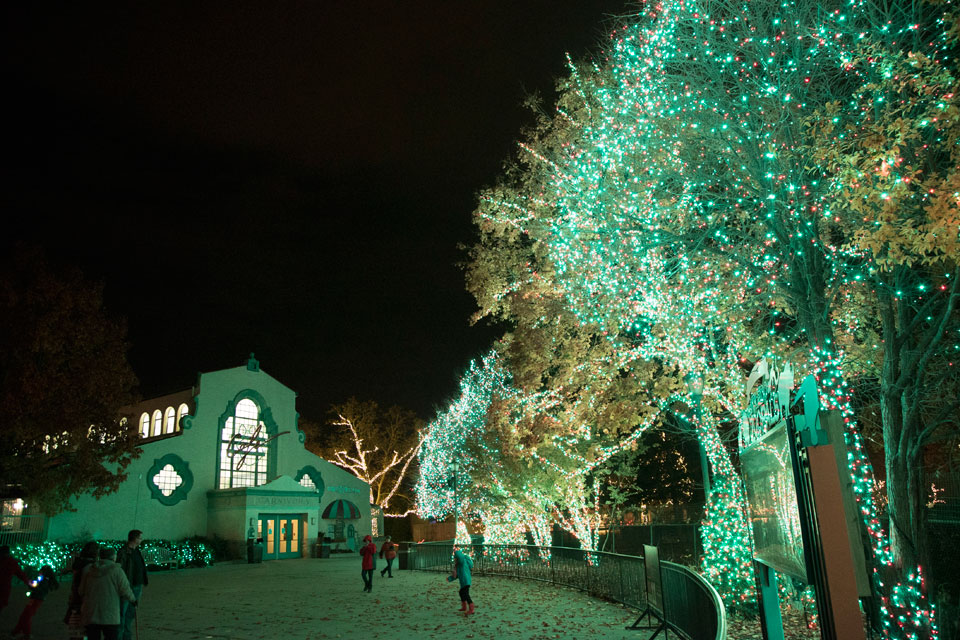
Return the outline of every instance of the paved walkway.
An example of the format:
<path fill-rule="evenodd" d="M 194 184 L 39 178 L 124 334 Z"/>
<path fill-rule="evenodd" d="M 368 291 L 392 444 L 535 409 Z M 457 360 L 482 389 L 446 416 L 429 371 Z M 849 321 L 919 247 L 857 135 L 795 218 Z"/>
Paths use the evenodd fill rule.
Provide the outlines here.
<path fill-rule="evenodd" d="M 471 591 L 477 607 L 474 615 L 468 617 L 456 611 L 460 606 L 456 585 L 447 583 L 441 574 L 413 571 L 394 571 L 394 579 L 381 579 L 377 570 L 372 594 L 363 593 L 357 556 L 318 560 L 309 559 L 266 562 L 258 565 L 222 564 L 206 568 L 152 573 L 143 597 L 139 615 L 140 640 L 282 638 L 286 640 L 331 638 L 434 639 L 504 638 L 528 640 L 578 637 L 582 638 L 647 640 L 649 631 L 623 629 L 638 616 L 634 610 L 592 598 L 585 593 L 543 583 L 497 578 L 475 577 Z M 63 621 L 69 582 L 49 597 L 34 619 L 33 638 L 41 640 L 66 638 Z M 12 628 L 25 602 L 23 587 L 15 584 L 9 607 L 0 614 L 0 639 Z"/>

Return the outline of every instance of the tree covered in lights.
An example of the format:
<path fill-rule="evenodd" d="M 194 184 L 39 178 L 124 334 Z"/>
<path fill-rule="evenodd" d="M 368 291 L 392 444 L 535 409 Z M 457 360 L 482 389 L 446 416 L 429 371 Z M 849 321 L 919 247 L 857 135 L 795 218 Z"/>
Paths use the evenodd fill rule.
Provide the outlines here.
<path fill-rule="evenodd" d="M 587 521 L 599 510 L 582 499 L 590 493 L 583 474 L 603 474 L 608 455 L 597 461 L 596 452 L 615 451 L 625 436 L 632 447 L 634 438 L 672 412 L 672 399 L 686 387 L 677 372 L 681 365 L 703 369 L 714 357 L 713 336 L 700 335 L 697 349 L 686 350 L 687 342 L 673 340 L 680 332 L 642 321 L 625 324 L 594 316 L 569 302 L 568 281 L 546 253 L 550 246 L 523 226 L 523 217 L 537 225 L 552 211 L 555 204 L 542 196 L 539 153 L 531 153 L 534 163 L 513 165 L 500 185 L 484 193 L 476 216 L 482 239 L 473 249 L 467 283 L 480 305 L 479 317 L 489 316 L 507 321 L 511 329 L 502 346 L 521 393 L 518 399 L 524 410 L 509 413 L 502 431 L 524 441 L 514 449 L 558 468 L 574 462 L 565 475 L 569 483 L 555 485 L 569 492 L 557 500 L 576 498 L 585 517 L 577 522 L 556 511 L 553 517 L 578 538 L 588 535 Z M 716 568 L 715 575 L 730 577 L 720 585 L 728 602 L 742 604 L 752 601 L 753 572 L 749 562 L 749 544 L 742 543 L 747 533 L 745 518 L 736 509 L 718 510 L 713 531 L 737 531 L 737 545 L 706 544 L 708 565 Z M 569 132 L 549 121 L 542 123 L 539 145 L 570 144 Z M 714 436 L 708 453 L 714 469 L 731 469 L 729 454 Z M 591 456 L 578 461 L 569 455 L 569 447 L 542 447 L 545 435 L 568 444 L 571 438 Z M 672 302 L 661 302 L 663 316 L 684 323 L 683 314 L 664 311 Z M 704 421 L 705 430 L 715 428 L 716 421 Z M 730 554 L 739 555 L 732 568 L 728 562 Z M 597 295 L 590 295 L 590 303 L 598 306 Z M 730 481 L 737 487 L 740 480 L 734 476 Z M 586 547 L 594 542 L 581 540 Z M 535 212 L 545 206 L 548 212 Z"/>
<path fill-rule="evenodd" d="M 320 432 L 316 452 L 331 462 L 351 472 L 370 486 L 370 502 L 380 507 L 386 515 L 402 515 L 403 507 L 397 512 L 396 503 L 408 504 L 413 501 L 404 493 L 408 488 L 409 473 L 419 451 L 423 421 L 411 411 L 398 406 L 382 409 L 376 401 L 351 398 L 345 402 L 332 406 L 328 429 Z M 394 506 L 390 514 L 392 501 Z"/>
<path fill-rule="evenodd" d="M 420 475 L 416 484 L 417 508 L 421 516 L 443 519 L 452 515 L 458 516 L 458 521 L 475 513 L 486 497 L 480 484 L 471 481 L 477 466 L 483 462 L 470 452 L 470 442 L 482 437 L 486 416 L 495 392 L 507 382 L 507 374 L 499 365 L 495 353 L 490 353 L 480 361 L 472 363 L 460 381 L 460 393 L 425 429 L 419 454 Z"/>
<path fill-rule="evenodd" d="M 960 101 L 960 78 L 955 61 L 958 12 L 948 4 L 918 3 L 891 7 L 904 12 L 852 47 L 844 64 L 859 80 L 848 101 L 823 104 L 803 120 L 809 134 L 805 154 L 825 170 L 835 203 L 833 221 L 846 240 L 848 249 L 862 256 L 867 267 L 852 275 L 866 292 L 859 306 L 868 311 L 858 324 L 873 335 L 873 350 L 882 349 L 882 358 L 861 349 L 860 358 L 882 361 L 879 378 L 890 537 L 895 559 L 905 567 L 927 563 L 924 530 L 927 496 L 923 460 L 924 446 L 957 431 L 960 402 L 960 289 L 960 247 L 958 205 L 960 186 Z"/>
<path fill-rule="evenodd" d="M 680 358 L 669 349 L 650 347 L 659 340 L 669 341 L 670 334 L 647 335 L 630 327 L 597 326 L 572 313 L 549 258 L 537 252 L 544 244 L 534 243 L 515 225 L 491 215 L 489 205 L 502 201 L 509 188 L 503 185 L 486 194 L 477 216 L 482 239 L 473 249 L 467 283 L 481 306 L 480 316 L 492 316 L 509 322 L 511 330 L 500 345 L 519 391 L 504 402 L 513 408 L 488 416 L 488 428 L 499 432 L 512 446 L 501 448 L 540 462 L 543 469 L 551 469 L 555 475 L 523 488 L 525 494 L 539 496 L 552 518 L 590 549 L 596 544 L 601 494 L 610 490 L 596 481 L 610 473 L 609 464 L 617 464 L 617 453 L 643 458 L 645 452 L 636 450 L 637 438 L 655 425 L 662 427 L 675 411 L 674 403 L 687 387 L 676 371 Z M 709 501 L 732 500 L 732 506 L 711 509 L 710 526 L 705 528 L 705 564 L 730 605 L 749 607 L 755 599 L 747 524 L 739 501 L 739 479 L 717 433 L 699 434 L 716 428 L 716 420 L 702 420 L 695 429 L 702 441 L 709 443 L 708 457 L 729 481 L 715 483 L 718 489 Z M 705 349 L 690 357 L 703 361 Z"/>
<path fill-rule="evenodd" d="M 528 511 L 540 523 L 544 514 L 574 535 L 585 548 L 595 549 L 602 491 L 594 480 L 607 472 L 605 465 L 618 453 L 629 449 L 636 456 L 638 438 L 662 412 L 657 400 L 674 392 L 672 376 L 664 375 L 662 363 L 640 360 L 630 344 L 607 339 L 598 328 L 581 323 L 566 307 L 553 279 L 549 263 L 537 255 L 537 249 L 511 228 L 487 224 L 472 252 L 468 270 L 468 286 L 481 307 L 476 319 L 491 317 L 507 322 L 511 329 L 497 347 L 511 375 L 511 392 L 498 394 L 488 414 L 484 442 L 497 442 L 497 468 L 509 469 L 504 478 L 511 496 L 528 496 Z"/>

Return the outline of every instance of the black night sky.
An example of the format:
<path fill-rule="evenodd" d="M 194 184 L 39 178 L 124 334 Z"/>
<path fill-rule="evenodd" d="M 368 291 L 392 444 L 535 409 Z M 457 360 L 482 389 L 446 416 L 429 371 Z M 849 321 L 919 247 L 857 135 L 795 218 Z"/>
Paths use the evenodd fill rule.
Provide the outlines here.
<path fill-rule="evenodd" d="M 477 0 L 387 2 L 317 0 L 313 2 L 156 2 L 114 6 L 78 2 L 57 10 L 30 3 L 5 3 L 2 11 L 3 140 L 2 237 L 0 247 L 5 253 L 19 240 L 42 246 L 51 261 L 78 266 L 90 277 L 105 283 L 109 310 L 128 319 L 131 360 L 145 398 L 190 387 L 197 372 L 241 365 L 254 350 L 264 370 L 299 393 L 298 407 L 304 418 L 323 419 L 330 404 L 353 395 L 411 407 L 427 419 L 455 393 L 459 373 L 499 334 L 494 327 L 469 327 L 474 301 L 464 290 L 458 245 L 472 242 L 470 216 L 478 189 L 493 183 L 531 114 L 522 107 L 524 96 L 537 91 L 551 102 L 554 79 L 563 74 L 567 50 L 576 58 L 596 48 L 615 16 L 630 9 L 625 1 Z"/>

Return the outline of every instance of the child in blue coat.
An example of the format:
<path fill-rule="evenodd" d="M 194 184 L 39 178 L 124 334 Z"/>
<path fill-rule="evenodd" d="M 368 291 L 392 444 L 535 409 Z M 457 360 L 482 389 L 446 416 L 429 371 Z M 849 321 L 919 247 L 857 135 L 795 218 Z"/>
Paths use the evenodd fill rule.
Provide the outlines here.
<path fill-rule="evenodd" d="M 448 577 L 448 581 L 459 579 L 460 588 L 459 593 L 462 605 L 460 611 L 470 614 L 475 612 L 474 604 L 470 596 L 469 591 L 472 581 L 472 576 L 473 560 L 459 549 L 455 547 L 454 560 L 454 574 Z"/>

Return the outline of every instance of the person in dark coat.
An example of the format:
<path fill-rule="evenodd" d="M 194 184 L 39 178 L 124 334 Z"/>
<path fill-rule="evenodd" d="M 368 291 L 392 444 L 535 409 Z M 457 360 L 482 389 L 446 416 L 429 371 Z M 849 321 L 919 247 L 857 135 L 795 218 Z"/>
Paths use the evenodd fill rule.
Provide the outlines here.
<path fill-rule="evenodd" d="M 92 541 L 85 544 L 80 553 L 74 560 L 71 568 L 72 578 L 67 612 L 64 619 L 65 624 L 69 627 L 68 631 L 70 640 L 83 640 L 85 633 L 81 620 L 81 601 L 79 590 L 83 573 L 86 568 L 96 562 L 99 556 L 99 546 L 97 542 Z"/>
<path fill-rule="evenodd" d="M 9 545 L 2 545 L 0 548 L 0 612 L 8 605 L 11 588 L 11 583 L 14 576 L 18 578 L 25 584 L 29 584 L 29 578 L 21 568 L 19 562 L 11 556 Z"/>
<path fill-rule="evenodd" d="M 148 579 L 145 560 L 139 547 L 142 541 L 143 532 L 135 529 L 128 532 L 128 542 L 118 551 L 117 562 L 121 567 L 127 578 L 134 595 L 134 600 L 138 602 L 142 599 L 142 590 L 148 583 Z M 120 612 L 121 616 L 119 640 L 133 640 L 134 635 L 133 628 L 137 610 L 125 600 L 120 601 Z"/>
<path fill-rule="evenodd" d="M 392 564 L 397 555 L 396 546 L 391 540 L 391 536 L 386 536 L 384 543 L 382 545 L 379 553 L 380 557 L 385 559 L 388 565 L 381 572 L 381 577 L 383 577 L 386 572 L 392 579 Z"/>
<path fill-rule="evenodd" d="M 59 587 L 53 568 L 49 565 L 43 565 L 36 580 L 30 582 L 31 590 L 27 593 L 28 601 L 11 633 L 15 636 L 22 633 L 25 640 L 29 640 L 32 632 L 32 619 L 49 593 Z"/>
<path fill-rule="evenodd" d="M 375 568 L 375 558 L 377 551 L 376 547 L 372 540 L 371 536 L 367 535 L 362 539 L 366 544 L 359 550 L 362 557 L 362 569 L 361 573 L 364 584 L 363 592 L 372 592 L 372 588 L 373 580 L 372 576 Z"/>

